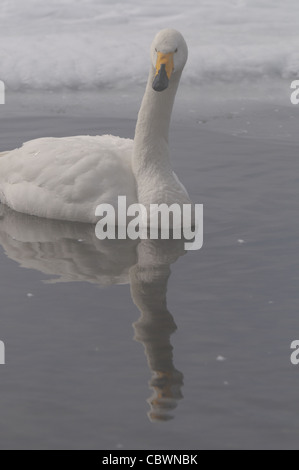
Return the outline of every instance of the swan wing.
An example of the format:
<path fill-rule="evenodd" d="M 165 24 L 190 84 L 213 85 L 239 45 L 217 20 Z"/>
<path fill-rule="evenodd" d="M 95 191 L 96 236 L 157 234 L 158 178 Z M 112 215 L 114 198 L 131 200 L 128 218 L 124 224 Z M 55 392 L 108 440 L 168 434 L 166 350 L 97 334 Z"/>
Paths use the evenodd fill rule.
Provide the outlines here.
<path fill-rule="evenodd" d="M 80 136 L 61 138 L 43 138 L 27 142 L 20 148 L 7 153 L 0 159 L 0 198 L 2 202 L 17 211 L 41 217 L 91 223 L 96 222 L 95 209 L 100 203 L 109 203 L 117 208 L 117 199 L 119 195 L 127 196 L 128 205 L 137 201 L 135 180 L 131 166 L 133 143 L 132 139 L 125 139 L 109 135 L 102 136 Z"/>

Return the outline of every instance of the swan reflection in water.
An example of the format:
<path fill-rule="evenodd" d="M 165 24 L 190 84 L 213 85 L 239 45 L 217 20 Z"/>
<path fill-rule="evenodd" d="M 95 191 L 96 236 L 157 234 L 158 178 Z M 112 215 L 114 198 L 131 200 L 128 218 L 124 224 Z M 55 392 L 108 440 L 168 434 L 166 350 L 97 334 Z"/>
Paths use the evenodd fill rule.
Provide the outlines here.
<path fill-rule="evenodd" d="M 173 362 L 173 348 L 169 339 L 176 329 L 173 317 L 168 310 L 166 297 L 168 281 L 171 273 L 170 265 L 185 253 L 183 240 L 143 240 L 139 242 L 128 240 L 109 240 L 101 241 L 96 238 L 94 225 L 82 224 L 41 219 L 17 213 L 0 205 L 0 242 L 7 256 L 23 267 L 37 270 L 47 275 L 55 276 L 57 278 L 46 282 L 89 282 L 99 285 L 130 284 L 133 301 L 142 314 L 134 325 L 135 339 L 143 344 L 152 376 L 150 383 L 154 395 L 148 400 L 151 409 L 148 414 L 151 421 L 165 421 L 172 418 L 172 411 L 182 397 L 183 374 L 176 369 Z"/>
<path fill-rule="evenodd" d="M 149 417 L 152 421 L 165 420 L 172 418 L 170 411 L 176 407 L 178 400 L 182 398 L 183 374 L 176 369 L 173 362 L 173 348 L 170 341 L 171 336 L 177 328 L 172 315 L 168 310 L 166 297 L 168 281 L 171 273 L 170 267 L 184 252 L 184 243 L 180 240 L 142 240 L 137 247 L 138 257 L 138 262 L 130 271 L 130 281 L 132 298 L 141 313 L 141 317 L 134 325 L 135 339 L 143 344 L 150 369 L 153 374 L 150 385 L 154 392 L 153 396 L 149 400 L 151 408 Z"/>

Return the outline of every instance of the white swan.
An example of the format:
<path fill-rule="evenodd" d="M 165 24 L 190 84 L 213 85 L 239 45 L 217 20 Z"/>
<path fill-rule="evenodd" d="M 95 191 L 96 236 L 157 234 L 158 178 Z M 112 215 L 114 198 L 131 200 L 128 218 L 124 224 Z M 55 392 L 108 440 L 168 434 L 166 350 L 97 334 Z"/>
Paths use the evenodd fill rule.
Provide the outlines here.
<path fill-rule="evenodd" d="M 187 46 L 181 33 L 167 28 L 156 35 L 151 48 L 151 67 L 147 86 L 138 117 L 134 141 L 109 135 L 99 136 L 81 136 L 61 138 L 42 138 L 25 143 L 21 148 L 0 154 L 0 201 L 18 212 L 53 219 L 93 223 L 97 221 L 95 210 L 100 203 L 110 203 L 117 209 L 118 195 L 126 196 L 128 205 L 139 202 L 147 206 L 152 203 L 183 204 L 191 202 L 186 191 L 172 170 L 170 160 L 168 142 L 169 125 L 174 101 L 179 82 L 188 54 Z"/>

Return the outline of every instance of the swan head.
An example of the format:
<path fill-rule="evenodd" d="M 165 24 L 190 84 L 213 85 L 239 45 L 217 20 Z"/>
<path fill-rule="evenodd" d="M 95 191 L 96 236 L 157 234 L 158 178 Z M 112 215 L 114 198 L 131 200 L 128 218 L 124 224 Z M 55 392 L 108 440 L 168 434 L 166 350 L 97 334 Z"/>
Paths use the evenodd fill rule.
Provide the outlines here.
<path fill-rule="evenodd" d="M 178 31 L 171 29 L 164 29 L 157 34 L 151 46 L 151 54 L 152 64 L 155 70 L 155 77 L 152 86 L 155 91 L 160 92 L 165 90 L 168 86 L 172 76 L 182 72 L 188 57 L 188 50 L 187 45 L 182 35 Z"/>

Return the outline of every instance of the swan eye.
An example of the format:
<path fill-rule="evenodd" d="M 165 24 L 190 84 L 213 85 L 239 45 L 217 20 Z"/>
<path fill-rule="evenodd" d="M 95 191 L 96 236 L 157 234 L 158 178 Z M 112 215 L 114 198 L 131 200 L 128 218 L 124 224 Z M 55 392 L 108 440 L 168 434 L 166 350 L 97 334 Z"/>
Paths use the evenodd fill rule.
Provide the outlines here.
<path fill-rule="evenodd" d="M 179 52 L 178 51 L 178 48 L 176 48 L 175 53 Z"/>
<path fill-rule="evenodd" d="M 155 52 L 158 52 L 157 48 L 155 48 Z"/>

